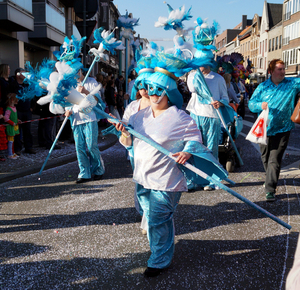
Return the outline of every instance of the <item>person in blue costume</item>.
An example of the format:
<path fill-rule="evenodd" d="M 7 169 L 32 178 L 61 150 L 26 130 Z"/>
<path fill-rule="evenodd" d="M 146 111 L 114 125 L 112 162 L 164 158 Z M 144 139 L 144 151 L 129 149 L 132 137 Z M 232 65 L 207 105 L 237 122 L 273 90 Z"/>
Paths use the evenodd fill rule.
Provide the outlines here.
<path fill-rule="evenodd" d="M 175 235 L 174 220 L 173 216 L 180 199 L 182 191 L 187 191 L 187 183 L 182 165 L 189 160 L 193 163 L 197 158 L 202 169 L 208 170 L 219 180 L 223 179 L 228 175 L 207 148 L 201 144 L 202 140 L 200 132 L 194 120 L 181 109 L 184 100 L 177 88 L 175 70 L 178 76 L 184 75 L 184 70 L 176 69 L 167 66 L 172 62 L 182 65 L 183 63 L 169 55 L 160 53 L 158 63 L 165 62 L 165 67 L 155 67 L 155 72 L 147 80 L 151 105 L 131 116 L 129 120 L 129 126 L 142 135 L 146 136 L 171 152 L 173 158 L 163 154 L 153 146 L 137 138 L 133 138 L 121 123 L 116 125 L 116 129 L 122 132 L 120 142 L 129 150 L 134 150 L 134 167 L 133 180 L 143 187 L 143 191 L 139 191 L 137 195 L 148 222 L 148 236 L 151 253 L 144 275 L 148 277 L 157 276 L 171 264 L 175 248 L 174 239 Z"/>
<path fill-rule="evenodd" d="M 145 50 L 136 52 L 136 57 L 139 58 L 135 70 L 138 74 L 138 75 L 134 82 L 130 97 L 131 101 L 129 105 L 127 105 L 121 122 L 128 123 L 130 116 L 134 115 L 139 111 L 144 109 L 150 106 L 150 101 L 148 93 L 148 87 L 146 83 L 146 79 L 153 74 L 154 70 L 151 64 L 155 58 L 155 54 L 158 49 L 157 45 L 155 43 L 151 42 Z M 147 222 L 137 198 L 137 192 L 144 189 L 138 184 L 136 184 L 135 189 L 134 199 L 135 203 L 135 207 L 137 211 L 142 217 L 141 226 L 142 234 L 147 234 L 147 228 L 148 230 Z M 104 135 L 111 133 L 116 135 L 120 138 L 120 133 L 116 131 L 114 125 L 101 132 Z M 129 152 L 129 156 L 131 165 L 134 170 L 134 159 L 133 152 Z M 142 54 L 145 55 L 143 58 Z"/>
<path fill-rule="evenodd" d="M 76 183 L 81 183 L 90 181 L 93 176 L 93 180 L 101 180 L 105 170 L 104 165 L 98 146 L 98 119 L 99 119 L 94 111 L 86 112 L 81 112 L 78 105 L 74 105 L 72 108 L 68 107 L 65 113 L 66 117 L 70 117 L 74 137 L 78 163 L 80 171 Z M 94 90 L 98 85 L 95 79 L 89 77 L 85 83 L 84 86 L 78 85 L 77 90 L 82 94 L 88 96 L 90 92 Z M 101 98 L 99 93 L 94 95 L 94 97 L 98 103 Z M 83 81 L 84 77 L 80 69 L 80 76 L 79 81 Z M 88 150 L 88 154 L 86 151 L 86 146 Z"/>
<path fill-rule="evenodd" d="M 221 123 L 216 110 L 223 106 L 229 102 L 225 80 L 218 74 L 210 70 L 215 64 L 213 60 L 214 58 L 212 51 L 215 47 L 211 44 L 217 31 L 217 22 L 210 29 L 207 24 L 200 17 L 197 20 L 198 25 L 193 32 L 193 39 L 197 50 L 195 53 L 195 58 L 206 59 L 207 63 L 199 69 L 189 74 L 187 82 L 188 87 L 192 95 L 186 109 L 190 112 L 190 116 L 196 121 L 198 127 L 202 134 L 203 144 L 209 148 L 213 153 L 214 157 L 218 160 L 218 148 L 221 130 Z M 202 97 L 202 86 L 198 76 L 201 72 L 203 74 L 208 87 L 212 94 L 213 100 L 208 100 Z M 204 190 L 208 191 L 214 189 L 214 185 L 212 184 L 204 186 Z"/>
<path fill-rule="evenodd" d="M 264 183 L 266 198 L 267 201 L 275 201 L 275 194 L 281 167 L 282 158 L 288 143 L 290 132 L 294 127 L 294 123 L 290 119 L 294 109 L 295 98 L 298 92 L 300 92 L 300 78 L 285 78 L 285 66 L 283 61 L 279 59 L 274 59 L 269 63 L 268 72 L 272 75 L 269 79 L 259 85 L 254 92 L 248 104 L 249 109 L 254 113 L 260 114 L 264 110 L 269 109 L 269 123 L 267 127 L 267 145 L 260 145 L 261 157 L 264 168 L 266 172 L 265 185 Z"/>

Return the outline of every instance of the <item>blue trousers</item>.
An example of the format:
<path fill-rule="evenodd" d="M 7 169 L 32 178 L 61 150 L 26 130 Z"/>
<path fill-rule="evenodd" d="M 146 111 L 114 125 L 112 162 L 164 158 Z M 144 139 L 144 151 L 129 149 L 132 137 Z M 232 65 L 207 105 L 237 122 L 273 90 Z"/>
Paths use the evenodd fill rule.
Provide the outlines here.
<path fill-rule="evenodd" d="M 92 174 L 99 175 L 103 175 L 105 171 L 104 165 L 101 159 L 101 155 L 98 146 L 98 125 L 96 121 L 94 122 L 90 122 L 77 125 L 73 126 L 73 131 L 74 137 L 77 156 L 80 171 L 78 177 L 79 178 L 83 178 L 90 179 Z M 86 151 L 87 148 L 88 154 Z"/>
<path fill-rule="evenodd" d="M 202 135 L 203 143 L 206 147 L 212 151 L 214 157 L 218 160 L 218 148 L 220 136 L 221 128 L 220 118 L 213 118 L 198 116 L 194 114 L 191 113 L 190 115 L 195 121 L 199 130 L 200 130 Z"/>
<path fill-rule="evenodd" d="M 146 217 L 148 224 L 148 237 L 151 251 L 151 255 L 148 261 L 148 267 L 162 269 L 167 267 L 171 264 L 175 246 L 174 242 L 175 234 L 174 222 L 173 215 L 181 197 L 181 192 L 170 192 L 147 189 L 142 190 L 140 189 L 137 193 L 138 198 Z"/>

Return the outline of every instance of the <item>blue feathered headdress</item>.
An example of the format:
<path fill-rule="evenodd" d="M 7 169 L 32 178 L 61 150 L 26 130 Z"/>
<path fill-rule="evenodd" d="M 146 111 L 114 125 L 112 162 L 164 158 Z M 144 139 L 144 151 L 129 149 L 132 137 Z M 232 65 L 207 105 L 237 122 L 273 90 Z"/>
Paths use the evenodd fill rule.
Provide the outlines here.
<path fill-rule="evenodd" d="M 202 61 L 204 61 L 204 65 L 201 66 L 208 66 L 213 67 L 217 64 L 214 60 L 214 55 L 212 51 L 216 49 L 216 48 L 213 44 L 213 42 L 219 28 L 219 24 L 215 21 L 213 21 L 213 24 L 210 28 L 206 21 L 203 21 L 201 17 L 197 18 L 197 24 L 198 24 L 195 28 L 193 32 L 193 36 L 194 46 L 196 49 L 194 56 L 198 59 Z"/>
<path fill-rule="evenodd" d="M 70 40 L 68 37 L 65 37 L 64 42 L 60 47 L 60 51 L 54 51 L 53 53 L 57 60 L 62 61 L 72 61 L 79 58 L 80 53 L 86 39 L 86 37 L 80 38 L 82 39 L 78 41 L 74 35 L 72 35 Z"/>
<path fill-rule="evenodd" d="M 185 8 L 184 4 L 183 6 L 179 8 L 174 10 L 169 4 L 167 4 L 169 13 L 168 19 L 167 17 L 159 17 L 158 21 L 155 23 L 155 27 L 162 27 L 166 30 L 169 30 L 173 29 L 177 31 L 182 30 L 184 26 L 183 26 L 182 22 L 186 20 L 192 19 L 192 15 L 190 14 L 191 8 L 186 12 L 185 13 Z"/>
<path fill-rule="evenodd" d="M 134 100 L 136 99 L 136 94 L 138 90 L 143 89 L 147 89 L 147 86 L 145 82 L 148 77 L 154 72 L 155 62 L 154 62 L 156 55 L 156 54 L 159 49 L 158 45 L 154 42 L 150 42 L 146 47 L 144 50 L 140 49 L 136 51 L 137 65 L 134 70 L 138 73 L 138 76 L 135 81 L 134 84 L 131 94 L 131 99 Z"/>
<path fill-rule="evenodd" d="M 126 48 L 122 46 L 122 41 L 118 40 L 117 41 L 115 37 L 114 39 L 114 30 L 110 33 L 107 31 L 102 27 L 101 27 L 94 31 L 94 37 L 95 39 L 93 43 L 99 43 L 99 45 L 100 45 L 98 49 L 100 53 L 103 53 L 105 49 L 113 54 L 116 54 L 115 49 L 122 49 Z"/>
<path fill-rule="evenodd" d="M 120 27 L 124 27 L 122 28 L 133 30 L 133 27 L 139 25 L 138 23 L 139 19 L 129 17 L 128 13 L 126 10 L 126 14 L 119 17 L 117 21 L 117 26 Z"/>

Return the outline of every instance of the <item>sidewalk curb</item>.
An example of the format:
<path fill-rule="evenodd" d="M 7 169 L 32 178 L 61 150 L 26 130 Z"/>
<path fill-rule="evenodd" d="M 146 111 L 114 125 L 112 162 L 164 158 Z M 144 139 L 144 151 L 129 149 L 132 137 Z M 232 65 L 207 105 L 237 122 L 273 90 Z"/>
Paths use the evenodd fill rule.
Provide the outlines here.
<path fill-rule="evenodd" d="M 3 183 L 22 177 L 33 174 L 37 173 L 40 171 L 43 164 L 45 160 L 43 160 L 34 165 L 24 169 L 13 172 L 6 173 L 2 174 L 0 174 L 0 184 Z M 44 169 L 45 170 L 49 169 L 66 164 L 67 163 L 73 162 L 77 160 L 76 152 L 74 152 L 48 161 L 47 164 Z M 117 136 L 113 135 L 114 136 L 110 138 L 109 142 L 101 144 L 101 142 L 98 146 L 100 151 L 103 151 L 113 146 L 118 140 Z"/>

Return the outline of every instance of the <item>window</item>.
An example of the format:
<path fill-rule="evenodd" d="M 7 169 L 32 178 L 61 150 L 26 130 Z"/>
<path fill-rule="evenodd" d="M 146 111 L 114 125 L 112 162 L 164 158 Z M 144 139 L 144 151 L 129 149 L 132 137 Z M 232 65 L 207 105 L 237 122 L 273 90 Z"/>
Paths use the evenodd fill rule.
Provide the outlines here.
<path fill-rule="evenodd" d="M 289 50 L 283 52 L 283 60 L 285 64 L 286 68 L 289 65 L 293 65 L 297 64 L 298 58 L 298 48 Z"/>
<path fill-rule="evenodd" d="M 276 43 L 275 50 L 279 49 L 278 48 L 278 35 L 276 38 Z"/>
<path fill-rule="evenodd" d="M 285 45 L 289 43 L 289 41 L 298 38 L 300 36 L 299 33 L 299 29 L 300 21 L 298 21 L 284 27 L 283 45 Z"/>
<path fill-rule="evenodd" d="M 262 45 L 260 41 L 259 46 L 259 52 L 261 55 L 261 50 L 262 46 L 261 48 Z"/>
<path fill-rule="evenodd" d="M 265 41 L 265 52 L 267 52 L 267 38 Z"/>
<path fill-rule="evenodd" d="M 279 38 L 279 49 L 281 49 L 282 41 L 282 35 L 280 35 Z"/>
<path fill-rule="evenodd" d="M 289 1 L 284 4 L 284 20 L 288 20 L 290 18 L 291 12 L 291 4 L 292 0 Z"/>
<path fill-rule="evenodd" d="M 273 38 L 272 41 L 272 51 L 274 51 L 275 45 L 275 38 Z"/>
<path fill-rule="evenodd" d="M 269 41 L 269 53 L 271 50 L 271 38 Z"/>

